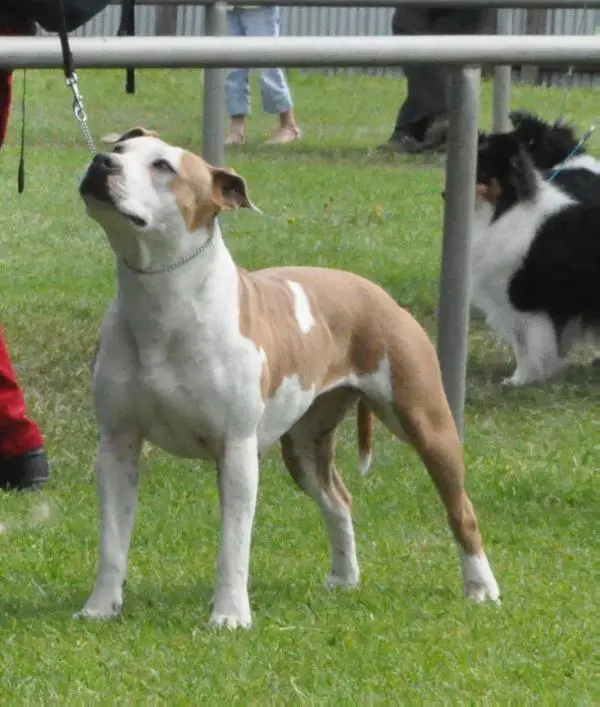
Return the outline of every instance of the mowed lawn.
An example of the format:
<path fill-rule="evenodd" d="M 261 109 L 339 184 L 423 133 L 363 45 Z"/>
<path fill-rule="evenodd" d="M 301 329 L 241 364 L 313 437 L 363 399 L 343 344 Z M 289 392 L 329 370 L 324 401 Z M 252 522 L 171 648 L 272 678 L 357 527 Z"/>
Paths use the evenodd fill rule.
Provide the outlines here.
<path fill-rule="evenodd" d="M 418 458 L 378 426 L 373 473 L 364 479 L 356 473 L 354 422 L 349 419 L 340 435 L 337 463 L 354 498 L 362 584 L 358 592 L 327 592 L 323 586 L 329 567 L 328 545 L 317 508 L 292 485 L 275 450 L 264 460 L 251 563 L 254 627 L 250 632 L 218 633 L 206 629 L 218 547 L 219 512 L 214 470 L 207 464 L 175 459 L 152 447 L 145 452 L 140 508 L 132 546 L 124 618 L 107 624 L 71 620 L 91 590 L 97 564 L 98 510 L 93 469 L 97 431 L 92 413 L 89 372 L 99 324 L 115 289 L 113 258 L 101 231 L 86 216 L 76 188 L 89 156 L 70 108 L 70 95 L 60 71 L 28 73 L 26 191 L 17 195 L 19 112 L 16 108 L 8 146 L 0 155 L 2 214 L 0 218 L 1 317 L 32 410 L 46 432 L 53 468 L 52 481 L 42 494 L 0 494 L 0 521 L 8 528 L 0 537 L 0 704 L 413 705 L 592 705 L 600 702 L 600 491 L 600 368 L 585 353 L 562 378 L 544 387 L 510 390 L 499 385 L 514 363 L 477 320 L 470 331 L 466 446 L 469 488 L 503 595 L 502 607 L 473 605 L 463 600 L 457 557 L 440 503 Z M 388 137 L 405 86 L 399 79 L 290 72 L 304 139 L 283 149 L 262 146 L 275 124 L 258 109 L 250 124 L 250 144 L 228 154 L 228 163 L 247 178 L 251 196 L 265 213 L 235 213 L 222 217 L 222 229 L 237 261 L 250 269 L 281 264 L 318 264 L 354 270 L 383 285 L 435 335 L 442 218 L 443 158 L 380 158 L 372 148 Z M 137 95 L 124 94 L 124 72 L 81 71 L 80 80 L 95 137 L 141 124 L 157 130 L 168 140 L 199 151 L 201 144 L 201 71 L 139 71 Z M 559 90 L 515 87 L 513 105 L 555 117 L 566 97 Z M 573 89 L 566 98 L 566 112 L 584 131 L 600 113 L 600 93 Z M 491 84 L 483 89 L 482 126 L 491 125 Z M 39 519 L 42 499 L 48 503 L 50 519 Z"/>

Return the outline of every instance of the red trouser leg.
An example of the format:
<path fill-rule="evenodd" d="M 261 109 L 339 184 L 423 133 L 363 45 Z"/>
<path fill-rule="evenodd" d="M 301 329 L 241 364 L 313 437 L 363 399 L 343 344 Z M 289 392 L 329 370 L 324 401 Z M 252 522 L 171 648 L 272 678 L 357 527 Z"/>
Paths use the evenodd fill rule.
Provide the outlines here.
<path fill-rule="evenodd" d="M 40 429 L 34 421 L 27 417 L 25 399 L 16 377 L 6 345 L 2 328 L 0 328 L 0 456 L 8 457 L 20 455 L 43 446 L 44 442 Z"/>
<path fill-rule="evenodd" d="M 11 109 L 12 87 L 13 75 L 11 71 L 0 71 L 0 147 L 2 147 L 6 137 Z M 0 28 L 0 36 L 4 35 Z"/>

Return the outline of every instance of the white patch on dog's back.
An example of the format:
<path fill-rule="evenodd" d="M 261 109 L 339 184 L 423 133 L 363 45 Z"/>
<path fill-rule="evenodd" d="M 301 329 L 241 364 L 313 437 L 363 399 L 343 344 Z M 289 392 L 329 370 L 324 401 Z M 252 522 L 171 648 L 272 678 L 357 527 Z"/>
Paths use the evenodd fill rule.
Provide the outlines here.
<path fill-rule="evenodd" d="M 300 284 L 293 281 L 287 280 L 286 282 L 293 294 L 295 306 L 295 316 L 301 331 L 306 334 L 312 329 L 315 324 L 315 321 L 310 308 L 310 304 L 307 296 L 304 290 Z"/>

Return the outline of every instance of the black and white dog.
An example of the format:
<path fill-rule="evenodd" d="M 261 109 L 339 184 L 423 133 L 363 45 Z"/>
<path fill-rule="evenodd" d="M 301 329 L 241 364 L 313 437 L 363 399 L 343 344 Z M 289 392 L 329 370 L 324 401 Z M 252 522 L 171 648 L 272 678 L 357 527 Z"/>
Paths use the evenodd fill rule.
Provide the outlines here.
<path fill-rule="evenodd" d="M 564 366 L 566 356 L 573 345 L 600 333 L 600 191 L 596 204 L 579 203 L 554 181 L 548 182 L 536 167 L 529 153 L 513 133 L 480 136 L 477 166 L 477 197 L 471 275 L 473 305 L 483 311 L 490 327 L 513 348 L 517 363 L 515 372 L 505 383 L 519 385 L 545 380 Z"/>
<path fill-rule="evenodd" d="M 594 203 L 600 203 L 600 162 L 585 152 L 585 140 L 589 133 L 582 138 L 577 137 L 572 126 L 560 119 L 552 124 L 530 113 L 523 111 L 512 111 L 510 117 L 513 129 L 512 133 L 530 155 L 535 166 L 545 178 L 553 182 L 578 201 Z"/>

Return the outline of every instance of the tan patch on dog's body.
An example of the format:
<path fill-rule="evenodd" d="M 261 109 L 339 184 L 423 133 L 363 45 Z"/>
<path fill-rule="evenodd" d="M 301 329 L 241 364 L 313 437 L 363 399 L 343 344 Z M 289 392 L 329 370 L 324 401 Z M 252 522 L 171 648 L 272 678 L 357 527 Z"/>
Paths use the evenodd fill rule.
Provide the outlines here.
<path fill-rule="evenodd" d="M 502 194 L 502 190 L 501 186 L 497 180 L 494 177 L 489 184 L 476 184 L 476 195 L 477 197 L 486 201 L 495 207 L 497 204 Z"/>
<path fill-rule="evenodd" d="M 359 377 L 376 372 L 385 358 L 393 359 L 395 370 L 405 371 L 408 377 L 413 367 L 420 367 L 419 358 L 425 334 L 420 325 L 381 288 L 359 276 L 347 272 L 313 267 L 283 267 L 250 272 L 239 269 L 240 293 L 240 332 L 265 352 L 262 388 L 264 398 L 272 397 L 286 378 L 297 375 L 303 388 L 307 390 L 314 385 L 319 392 L 352 374 Z M 300 284 L 308 300 L 315 323 L 308 332 L 303 333 L 295 315 L 294 295 L 287 283 L 289 281 Z"/>

